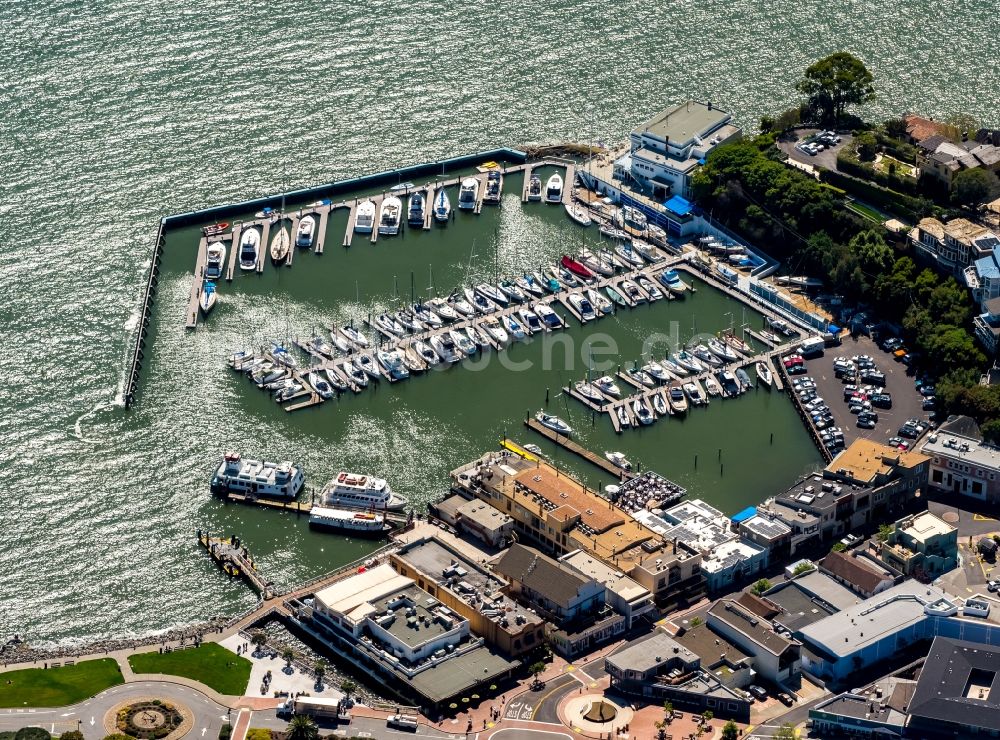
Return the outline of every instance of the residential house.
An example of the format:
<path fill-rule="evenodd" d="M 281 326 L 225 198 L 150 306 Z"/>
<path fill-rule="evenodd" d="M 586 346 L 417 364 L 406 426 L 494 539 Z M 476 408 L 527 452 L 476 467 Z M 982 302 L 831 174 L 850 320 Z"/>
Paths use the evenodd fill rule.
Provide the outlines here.
<path fill-rule="evenodd" d="M 1000 296 L 985 301 L 982 305 L 983 312 L 974 317 L 973 322 L 975 335 L 990 357 L 996 357 L 998 348 L 1000 348 Z M 1000 284 L 1000 271 L 998 271 L 996 283 Z"/>
<path fill-rule="evenodd" d="M 619 570 L 611 567 L 582 550 L 576 550 L 559 558 L 559 562 L 564 563 L 583 576 L 591 578 L 605 586 L 606 602 L 620 614 L 625 616 L 628 628 L 632 627 L 639 618 L 656 613 L 652 594 L 649 590 Z"/>
<path fill-rule="evenodd" d="M 931 262 L 940 270 L 965 281 L 974 291 L 978 289 L 975 284 L 976 272 L 966 270 L 982 258 L 990 256 L 998 244 L 997 236 L 986 227 L 963 218 L 954 218 L 947 222 L 943 222 L 935 218 L 929 217 L 920 220 L 910 232 L 909 237 L 918 255 Z"/>
<path fill-rule="evenodd" d="M 939 490 L 960 495 L 969 499 L 995 505 L 1000 502 L 1000 450 L 985 441 L 975 421 L 968 416 L 952 416 L 928 437 L 921 450 L 930 458 L 930 485 Z"/>

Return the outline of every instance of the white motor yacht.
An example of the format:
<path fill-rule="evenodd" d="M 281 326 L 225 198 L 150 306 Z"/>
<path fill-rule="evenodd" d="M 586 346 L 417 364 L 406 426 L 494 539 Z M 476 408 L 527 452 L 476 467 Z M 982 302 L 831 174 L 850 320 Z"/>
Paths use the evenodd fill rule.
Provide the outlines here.
<path fill-rule="evenodd" d="M 615 466 L 627 472 L 631 472 L 632 465 L 622 452 L 616 451 L 605 451 L 604 454 L 605 458 Z"/>
<path fill-rule="evenodd" d="M 573 430 L 567 423 L 557 416 L 545 413 L 542 409 L 535 414 L 535 419 L 543 426 L 566 436 L 572 434 Z"/>
<path fill-rule="evenodd" d="M 386 480 L 372 476 L 342 471 L 326 485 L 320 495 L 325 506 L 335 506 L 355 509 L 401 511 L 408 503 L 406 498 L 393 492 Z"/>
<path fill-rule="evenodd" d="M 603 376 L 593 381 L 593 384 L 605 394 L 613 398 L 620 398 L 622 394 L 620 388 L 611 376 Z"/>
<path fill-rule="evenodd" d="M 225 243 L 220 241 L 208 245 L 206 255 L 206 261 L 204 277 L 209 280 L 216 280 L 222 277 L 223 273 L 226 254 L 226 247 Z"/>
<path fill-rule="evenodd" d="M 485 319 L 481 322 L 480 327 L 494 339 L 498 344 L 503 345 L 509 341 L 509 336 L 505 329 L 501 326 L 500 322 L 494 317 L 490 317 Z"/>
<path fill-rule="evenodd" d="M 366 200 L 356 207 L 355 215 L 354 230 L 359 233 L 370 233 L 373 231 L 377 209 L 375 203 L 370 200 Z"/>
<path fill-rule="evenodd" d="M 431 346 L 443 362 L 452 363 L 462 360 L 462 354 L 457 348 L 449 332 L 445 332 L 434 336 L 430 340 Z"/>
<path fill-rule="evenodd" d="M 400 226 L 402 214 L 402 204 L 400 199 L 395 196 L 389 196 L 383 200 L 380 211 L 378 230 L 379 235 L 394 235 L 398 234 Z"/>
<path fill-rule="evenodd" d="M 248 271 L 256 269 L 259 254 L 260 242 L 260 231 L 255 228 L 250 228 L 243 231 L 240 242 L 240 251 L 239 258 L 241 270 Z"/>
<path fill-rule="evenodd" d="M 297 247 L 304 248 L 311 248 L 314 242 L 316 225 L 316 219 L 314 215 L 310 214 L 302 218 L 297 227 L 295 243 Z"/>
<path fill-rule="evenodd" d="M 463 180 L 460 187 L 458 202 L 459 209 L 464 210 L 471 210 L 475 209 L 478 197 L 478 193 L 479 183 L 478 179 L 469 177 Z"/>
<path fill-rule="evenodd" d="M 558 173 L 554 173 L 547 181 L 545 191 L 545 200 L 549 203 L 561 203 L 563 192 L 563 179 Z"/>

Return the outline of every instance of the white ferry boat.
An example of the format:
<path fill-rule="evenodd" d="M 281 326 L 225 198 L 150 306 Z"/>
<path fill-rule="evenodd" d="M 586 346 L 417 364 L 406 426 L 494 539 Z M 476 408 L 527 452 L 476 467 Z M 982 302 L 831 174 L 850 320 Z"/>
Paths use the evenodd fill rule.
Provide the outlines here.
<path fill-rule="evenodd" d="M 380 513 L 341 509 L 316 506 L 311 509 L 309 520 L 309 526 L 313 528 L 333 531 L 350 535 L 366 537 L 380 537 L 387 533 L 389 529 L 384 516 Z"/>
<path fill-rule="evenodd" d="M 304 471 L 302 467 L 286 460 L 279 463 L 254 460 L 244 460 L 239 452 L 227 452 L 211 480 L 212 492 L 235 493 L 258 497 L 295 499 L 304 485 Z"/>
<path fill-rule="evenodd" d="M 386 480 L 372 476 L 341 471 L 335 478 L 328 483 L 321 496 L 325 506 L 370 510 L 381 510 L 398 511 L 403 509 L 408 503 L 407 499 L 393 492 Z"/>

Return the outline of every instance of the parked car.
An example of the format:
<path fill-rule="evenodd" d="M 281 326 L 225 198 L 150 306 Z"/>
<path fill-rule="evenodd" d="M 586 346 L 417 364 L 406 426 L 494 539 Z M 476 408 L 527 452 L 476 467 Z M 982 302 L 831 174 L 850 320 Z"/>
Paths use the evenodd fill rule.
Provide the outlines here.
<path fill-rule="evenodd" d="M 766 690 L 762 687 L 758 685 L 750 685 L 748 688 L 749 693 L 757 699 L 762 701 L 767 698 L 767 694 Z"/>
<path fill-rule="evenodd" d="M 891 394 L 885 393 L 879 393 L 871 396 L 871 401 L 872 405 L 879 408 L 888 409 L 892 407 L 892 399 Z"/>
<path fill-rule="evenodd" d="M 1000 588 L 1000 581 L 994 580 L 989 580 L 986 585 L 989 592 L 997 592 Z"/>
<path fill-rule="evenodd" d="M 796 702 L 792 695 L 786 692 L 781 692 L 776 696 L 781 702 L 787 706 L 791 706 Z"/>
<path fill-rule="evenodd" d="M 920 394 L 925 397 L 931 397 L 936 395 L 936 388 L 932 385 L 922 385 L 919 389 Z"/>

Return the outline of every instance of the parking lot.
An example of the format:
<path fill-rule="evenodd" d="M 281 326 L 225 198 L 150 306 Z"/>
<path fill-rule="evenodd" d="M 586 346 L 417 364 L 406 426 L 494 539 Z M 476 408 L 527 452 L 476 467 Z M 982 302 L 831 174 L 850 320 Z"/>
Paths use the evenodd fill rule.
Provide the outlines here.
<path fill-rule="evenodd" d="M 797 132 L 798 138 L 794 141 L 778 141 L 778 147 L 794 160 L 807 164 L 832 170 L 837 170 L 836 155 L 840 148 L 851 143 L 853 137 L 848 134 L 840 134 L 841 141 L 828 148 L 825 144 L 823 150 L 813 154 L 803 149 L 803 144 L 809 141 L 822 131 L 818 129 L 802 129 Z"/>
<path fill-rule="evenodd" d="M 918 391 L 913 377 L 907 374 L 907 367 L 866 337 L 848 338 L 840 346 L 827 348 L 822 356 L 802 360 L 804 370 L 790 376 L 793 389 L 804 403 L 812 406 L 812 411 L 825 414 L 826 418 L 817 425 L 832 438 L 838 435 L 830 430 L 839 429 L 845 448 L 858 438 L 868 438 L 887 444 L 899 436 L 900 427 L 909 419 L 920 420 L 926 430 L 930 412 L 922 409 L 924 398 Z M 879 385 L 873 382 L 865 389 L 865 381 L 838 377 L 835 370 L 835 360 L 847 361 L 860 356 L 870 356 L 874 372 L 883 374 L 884 390 L 891 398 L 891 408 L 880 408 L 872 399 L 878 392 Z M 857 385 L 856 410 L 860 413 L 852 413 L 849 402 L 845 398 L 845 387 L 850 384 Z M 859 416 L 863 419 L 866 412 L 877 418 L 870 429 L 859 426 Z M 914 446 L 916 440 L 904 436 L 897 442 Z M 840 450 L 839 444 L 832 444 L 829 449 L 834 455 Z M 861 359 L 855 366 L 870 364 Z"/>

